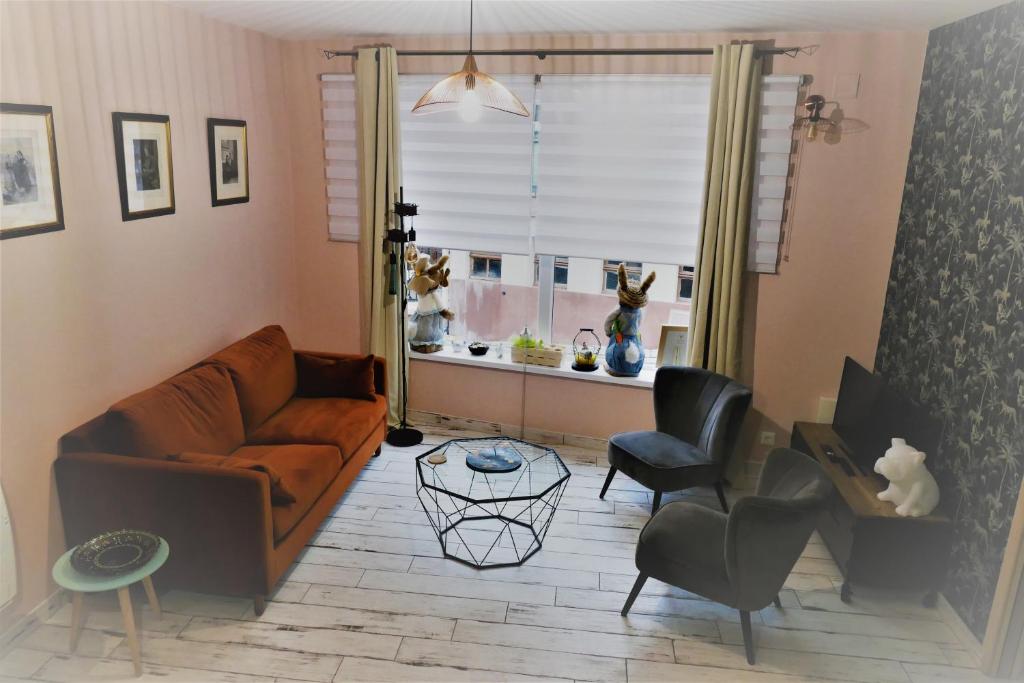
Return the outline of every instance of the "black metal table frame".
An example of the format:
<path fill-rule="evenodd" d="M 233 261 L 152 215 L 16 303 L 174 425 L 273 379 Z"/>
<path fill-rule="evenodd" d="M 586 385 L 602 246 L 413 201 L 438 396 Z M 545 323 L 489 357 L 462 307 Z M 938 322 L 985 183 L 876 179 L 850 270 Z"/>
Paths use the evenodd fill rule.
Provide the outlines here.
<path fill-rule="evenodd" d="M 542 548 L 542 544 L 571 474 L 554 449 L 509 437 L 478 437 L 450 440 L 417 457 L 417 499 L 421 490 L 427 489 L 462 501 L 468 504 L 450 515 L 442 510 L 434 495 L 428 493 L 439 511 L 449 523 L 442 530 L 420 500 L 421 506 L 438 538 L 444 557 L 478 569 L 489 569 L 521 566 Z M 467 443 L 477 441 L 508 441 L 546 450 L 555 456 L 567 473 L 538 494 L 529 495 L 475 499 L 441 487 L 426 483 L 422 469 L 424 459 L 435 452 L 446 448 L 455 443 Z M 506 529 L 511 523 L 529 529 L 537 545 L 521 558 L 511 532 L 510 537 L 518 561 L 489 564 L 476 563 L 448 553 L 447 534 L 453 530 L 458 535 L 457 527 L 464 522 L 490 520 L 494 519 L 504 522 Z M 502 514 L 463 515 L 465 511 L 473 507 L 483 508 L 487 504 L 496 505 L 537 500 L 544 506 L 552 509 L 539 534 L 532 524 L 532 502 L 512 518 Z M 495 539 L 482 558 L 482 563 L 497 544 L 505 530 L 496 533 Z M 531 510 L 531 524 L 515 518 L 527 510 Z M 560 487 L 554 502 L 545 501 L 544 497 Z M 487 473 L 473 471 L 470 487 L 477 474 L 483 474 L 487 485 L 491 488 Z M 449 519 L 454 515 L 461 515 L 453 524 Z M 526 466 L 519 474 L 520 478 L 530 469 Z M 459 536 L 460 540 L 468 549 L 469 544 Z"/>

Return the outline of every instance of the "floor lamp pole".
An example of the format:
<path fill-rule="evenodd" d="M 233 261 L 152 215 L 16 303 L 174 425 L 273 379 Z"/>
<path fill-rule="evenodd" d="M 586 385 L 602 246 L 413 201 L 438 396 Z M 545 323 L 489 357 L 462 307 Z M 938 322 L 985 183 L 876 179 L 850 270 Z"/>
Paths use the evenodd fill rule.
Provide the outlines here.
<path fill-rule="evenodd" d="M 400 188 L 399 201 L 394 204 L 394 211 L 399 219 L 399 227 L 388 230 L 387 237 L 391 247 L 390 262 L 392 270 L 392 278 L 397 280 L 395 292 L 399 299 L 396 307 L 399 333 L 402 393 L 401 419 L 398 427 L 390 430 L 386 437 L 388 444 L 398 447 L 408 447 L 420 444 L 423 440 L 423 433 L 409 425 L 407 420 L 408 404 L 408 345 L 406 339 L 406 324 L 407 286 L 405 274 L 405 244 L 415 241 L 415 232 L 411 225 L 411 218 L 417 214 L 417 204 L 404 203 L 404 188 Z M 410 217 L 410 229 L 407 233 L 404 224 L 406 217 Z"/>

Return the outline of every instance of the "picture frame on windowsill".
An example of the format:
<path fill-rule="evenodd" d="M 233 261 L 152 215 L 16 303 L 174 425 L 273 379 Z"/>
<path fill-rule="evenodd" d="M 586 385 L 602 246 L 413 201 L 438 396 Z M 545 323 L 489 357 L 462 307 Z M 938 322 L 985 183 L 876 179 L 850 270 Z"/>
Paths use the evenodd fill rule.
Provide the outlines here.
<path fill-rule="evenodd" d="M 662 325 L 658 350 L 657 367 L 661 367 L 665 365 L 676 366 L 686 366 L 687 364 L 688 325 Z"/>
<path fill-rule="evenodd" d="M 113 112 L 114 141 L 122 218 L 124 222 L 175 213 L 175 205 L 170 123 L 168 115 Z"/>
<path fill-rule="evenodd" d="M 246 121 L 220 118 L 207 118 L 207 125 L 211 202 L 214 207 L 248 202 L 250 197 L 249 192 L 249 175 Z"/>
<path fill-rule="evenodd" d="M 2 179 L 2 209 L 0 213 L 0 240 L 63 230 L 64 226 L 61 191 L 56 149 L 52 107 L 45 105 L 31 105 L 0 103 L 0 175 Z"/>

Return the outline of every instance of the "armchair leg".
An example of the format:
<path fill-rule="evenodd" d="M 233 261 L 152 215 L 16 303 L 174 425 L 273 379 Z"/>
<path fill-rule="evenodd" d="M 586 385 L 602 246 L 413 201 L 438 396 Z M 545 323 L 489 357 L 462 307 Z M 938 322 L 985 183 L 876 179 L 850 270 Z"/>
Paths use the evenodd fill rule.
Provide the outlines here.
<path fill-rule="evenodd" d="M 626 617 L 632 605 L 642 589 L 648 577 L 647 575 L 640 573 L 637 578 L 631 591 L 622 609 L 621 615 Z"/>
<path fill-rule="evenodd" d="M 264 612 L 266 607 L 265 596 L 261 595 L 254 596 L 254 611 L 256 616 L 261 616 Z"/>
<path fill-rule="evenodd" d="M 747 661 L 751 665 L 755 664 L 754 646 L 752 632 L 750 615 L 749 611 L 740 610 L 742 630 L 744 642 Z"/>
<path fill-rule="evenodd" d="M 609 471 L 599 496 L 600 499 L 604 499 L 604 498 L 617 470 L 615 467 L 610 467 Z"/>
<path fill-rule="evenodd" d="M 775 607 L 780 609 L 782 608 L 782 604 L 779 596 L 777 595 L 773 598 L 773 603 Z"/>
<path fill-rule="evenodd" d="M 657 511 L 660 506 L 662 493 L 661 491 L 655 491 L 653 497 L 652 509 L 651 513 L 652 517 Z"/>
<path fill-rule="evenodd" d="M 382 451 L 382 446 L 378 446 L 376 450 L 374 452 L 372 457 L 379 457 Z"/>
<path fill-rule="evenodd" d="M 724 493 L 724 492 L 721 480 L 714 485 L 721 506 L 724 512 L 727 514 L 729 513 L 729 509 Z"/>

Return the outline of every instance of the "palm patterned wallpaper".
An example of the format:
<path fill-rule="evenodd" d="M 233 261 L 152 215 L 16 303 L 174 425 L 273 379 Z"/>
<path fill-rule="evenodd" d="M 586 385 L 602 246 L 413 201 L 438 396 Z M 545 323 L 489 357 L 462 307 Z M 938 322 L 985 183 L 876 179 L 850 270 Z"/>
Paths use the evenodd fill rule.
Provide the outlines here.
<path fill-rule="evenodd" d="M 979 638 L 983 637 L 1024 467 L 1024 70 L 1024 0 L 1017 1 L 936 29 L 930 33 L 909 164 L 875 368 L 902 392 L 930 407 L 945 423 L 939 451 L 926 460 L 939 479 L 946 511 L 956 520 L 953 559 L 944 594 Z"/>

